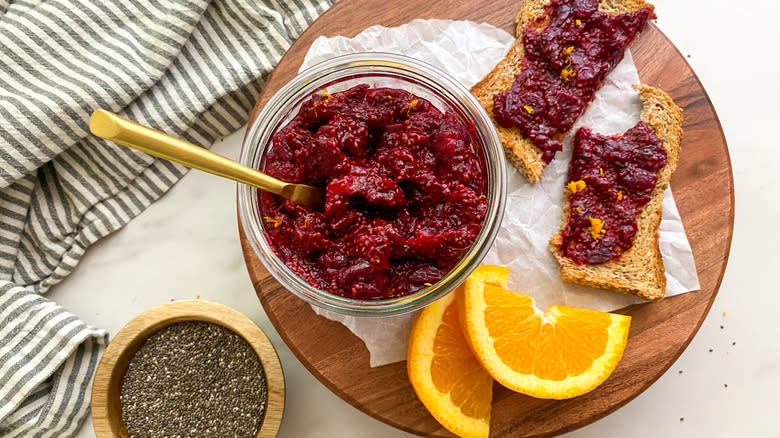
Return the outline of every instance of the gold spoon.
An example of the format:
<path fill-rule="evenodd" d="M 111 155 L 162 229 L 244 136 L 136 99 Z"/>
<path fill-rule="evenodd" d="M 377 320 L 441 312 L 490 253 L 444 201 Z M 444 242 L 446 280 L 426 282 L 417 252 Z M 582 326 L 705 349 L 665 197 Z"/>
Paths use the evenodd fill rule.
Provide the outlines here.
<path fill-rule="evenodd" d="M 129 120 L 99 108 L 90 117 L 90 131 L 96 136 L 165 159 L 193 168 L 250 185 L 281 196 L 298 204 L 315 207 L 323 205 L 325 197 L 324 189 L 307 185 L 284 182 L 200 147 Z"/>

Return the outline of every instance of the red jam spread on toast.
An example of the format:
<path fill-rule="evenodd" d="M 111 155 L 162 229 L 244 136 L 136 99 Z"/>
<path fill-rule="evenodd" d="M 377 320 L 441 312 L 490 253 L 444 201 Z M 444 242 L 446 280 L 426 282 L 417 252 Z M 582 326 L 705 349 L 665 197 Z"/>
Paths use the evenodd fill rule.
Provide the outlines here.
<path fill-rule="evenodd" d="M 658 172 L 667 164 L 667 154 L 662 142 L 645 123 L 641 122 L 621 135 L 607 136 L 595 133 L 586 127 L 578 130 L 575 136 L 575 144 L 569 170 L 567 187 L 570 192 L 568 199 L 569 214 L 567 223 L 562 232 L 561 254 L 571 259 L 577 264 L 600 264 L 620 257 L 623 252 L 631 248 L 637 231 L 637 216 L 650 199 L 658 178 Z"/>
<path fill-rule="evenodd" d="M 542 160 L 549 163 L 562 148 L 561 139 L 594 99 L 595 93 L 603 84 L 608 73 L 622 60 L 626 47 L 632 42 L 648 20 L 655 17 L 653 8 L 649 7 L 625 14 L 609 15 L 598 10 L 599 0 L 552 0 L 547 6 L 544 14 L 537 17 L 525 27 L 522 38 L 525 50 L 520 73 L 509 90 L 494 95 L 494 117 L 498 124 L 507 128 L 517 126 L 523 135 L 529 138 L 542 152 Z"/>
<path fill-rule="evenodd" d="M 428 101 L 403 90 L 359 85 L 342 92 L 329 94 L 324 90 L 303 103 L 297 115 L 273 137 L 273 147 L 267 155 L 265 171 L 272 176 L 286 181 L 327 187 L 325 208 L 311 209 L 267 193 L 260 193 L 259 198 L 266 224 L 266 234 L 276 254 L 289 267 L 313 286 L 341 296 L 359 299 L 385 299 L 407 295 L 439 281 L 469 250 L 480 230 L 488 208 L 485 158 L 478 148 L 473 123 L 463 123 L 452 114 L 441 112 Z"/>

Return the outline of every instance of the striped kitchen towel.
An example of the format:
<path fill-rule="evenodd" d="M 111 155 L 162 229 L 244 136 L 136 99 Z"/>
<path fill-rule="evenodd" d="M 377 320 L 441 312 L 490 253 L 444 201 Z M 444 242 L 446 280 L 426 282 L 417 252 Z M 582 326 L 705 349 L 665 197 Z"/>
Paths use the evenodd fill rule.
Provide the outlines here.
<path fill-rule="evenodd" d="M 40 295 L 72 272 L 88 246 L 124 225 L 162 195 L 188 170 L 184 167 L 94 138 L 88 132 L 88 118 L 94 109 L 103 108 L 205 147 L 243 126 L 266 77 L 301 31 L 331 4 L 329 0 L 0 0 L 0 437 L 72 437 L 87 415 L 91 376 L 108 336 Z"/>

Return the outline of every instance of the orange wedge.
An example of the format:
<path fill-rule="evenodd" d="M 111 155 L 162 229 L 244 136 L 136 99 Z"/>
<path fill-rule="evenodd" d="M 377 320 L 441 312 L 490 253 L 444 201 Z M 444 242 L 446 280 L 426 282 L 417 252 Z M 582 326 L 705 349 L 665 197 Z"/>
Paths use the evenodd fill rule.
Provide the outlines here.
<path fill-rule="evenodd" d="M 546 313 L 536 307 L 533 298 L 510 291 L 492 281 L 498 266 L 481 266 L 466 281 L 463 287 L 459 288 L 457 300 L 462 326 L 469 344 L 479 361 L 495 380 L 512 390 L 539 398 L 562 399 L 574 397 L 591 391 L 606 380 L 621 359 L 627 340 L 631 320 L 628 316 L 562 306 L 551 306 Z"/>
<path fill-rule="evenodd" d="M 474 356 L 461 329 L 458 317 L 458 308 L 455 302 L 456 293 L 452 293 L 418 312 L 411 333 L 407 364 L 408 375 L 413 388 L 421 401 L 434 418 L 449 431 L 461 437 L 487 437 L 489 432 L 493 381 Z"/>

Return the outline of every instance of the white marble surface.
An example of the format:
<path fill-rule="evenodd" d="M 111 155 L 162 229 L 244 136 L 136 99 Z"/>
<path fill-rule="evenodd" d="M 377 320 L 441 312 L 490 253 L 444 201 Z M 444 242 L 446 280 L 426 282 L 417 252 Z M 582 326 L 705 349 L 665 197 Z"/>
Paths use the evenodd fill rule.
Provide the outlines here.
<path fill-rule="evenodd" d="M 780 60 L 773 47 L 780 38 L 780 3 L 776 0 L 731 1 L 721 0 L 656 0 L 659 26 L 688 58 L 707 90 L 720 117 L 730 148 L 736 186 L 736 218 L 731 258 L 716 302 L 697 336 L 671 369 L 639 397 L 605 418 L 566 436 L 578 437 L 767 437 L 780 435 L 780 324 L 776 323 L 780 301 L 775 272 L 778 267 L 776 219 L 780 214 L 774 184 L 780 171 L 780 151 L 773 133 L 767 129 L 777 125 Z M 172 299 L 210 298 L 246 313 L 266 331 L 279 353 L 287 380 L 287 404 L 279 437 L 396 437 L 408 435 L 363 414 L 330 392 L 299 364 L 270 324 L 253 292 L 243 261 L 237 235 L 234 184 L 194 171 L 127 227 L 92 247 L 74 274 L 47 295 L 91 323 L 116 333 L 126 322 L 145 309 Z M 243 130 L 214 145 L 214 151 L 236 159 Z M 84 438 L 95 436 L 88 421 L 77 436 Z"/>

